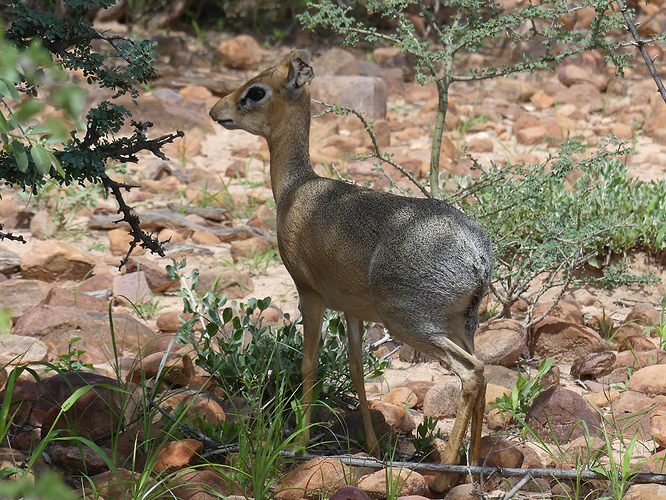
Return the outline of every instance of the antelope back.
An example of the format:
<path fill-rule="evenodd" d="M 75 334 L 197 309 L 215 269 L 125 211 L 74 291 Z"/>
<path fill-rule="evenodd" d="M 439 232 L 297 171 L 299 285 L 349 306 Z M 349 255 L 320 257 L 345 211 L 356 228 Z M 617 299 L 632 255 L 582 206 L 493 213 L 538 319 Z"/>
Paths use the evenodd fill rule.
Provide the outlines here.
<path fill-rule="evenodd" d="M 306 113 L 309 122 L 310 108 L 309 104 L 310 96 L 308 84 L 314 77 L 308 52 L 303 50 L 293 50 L 280 64 L 261 73 L 230 94 L 219 101 L 210 112 L 210 116 L 226 129 L 242 129 L 256 135 L 262 136 L 267 139 L 280 128 L 295 118 L 302 120 L 305 116 L 298 116 Z"/>

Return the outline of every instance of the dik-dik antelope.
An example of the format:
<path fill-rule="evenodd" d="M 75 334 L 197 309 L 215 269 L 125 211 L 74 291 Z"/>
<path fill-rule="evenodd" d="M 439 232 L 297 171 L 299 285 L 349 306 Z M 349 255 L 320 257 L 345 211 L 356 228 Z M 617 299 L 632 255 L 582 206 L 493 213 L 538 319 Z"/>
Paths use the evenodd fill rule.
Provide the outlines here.
<path fill-rule="evenodd" d="M 311 116 L 309 83 L 314 77 L 307 51 L 293 50 L 279 65 L 263 72 L 217 103 L 209 115 L 226 129 L 241 129 L 266 138 L 270 152 L 270 175 L 277 213 L 277 236 L 280 255 L 298 290 L 304 328 L 303 401 L 306 415 L 304 441 L 309 439 L 310 409 L 324 309 L 328 308 L 344 312 L 348 323 L 351 377 L 359 398 L 368 448 L 375 455 L 379 452 L 365 393 L 362 360 L 362 321 L 381 322 L 395 337 L 443 362 L 461 378 L 462 386 L 458 414 L 442 460 L 446 464 L 457 464 L 463 439 L 471 418 L 471 463 L 476 464 L 478 460 L 486 387 L 483 364 L 473 355 L 473 341 L 478 322 L 478 308 L 490 282 L 494 255 L 488 237 L 476 223 L 455 208 L 439 200 L 401 197 L 318 176 L 311 167 L 309 155 L 309 135 Z M 440 492 L 448 486 L 448 474 L 439 474 L 432 486 Z"/>

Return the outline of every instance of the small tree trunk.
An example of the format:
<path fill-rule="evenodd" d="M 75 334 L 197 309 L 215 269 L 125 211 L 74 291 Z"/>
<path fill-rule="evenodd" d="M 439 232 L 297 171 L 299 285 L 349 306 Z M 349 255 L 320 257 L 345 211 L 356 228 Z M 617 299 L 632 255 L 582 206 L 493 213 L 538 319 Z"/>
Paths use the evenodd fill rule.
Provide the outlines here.
<path fill-rule="evenodd" d="M 441 147 L 445 121 L 448 105 L 448 92 L 449 82 L 437 78 L 436 82 L 438 90 L 438 99 L 439 99 L 436 117 L 432 133 L 432 142 L 430 166 L 430 188 L 432 198 L 441 199 L 441 193 L 439 183 L 439 163 Z"/>

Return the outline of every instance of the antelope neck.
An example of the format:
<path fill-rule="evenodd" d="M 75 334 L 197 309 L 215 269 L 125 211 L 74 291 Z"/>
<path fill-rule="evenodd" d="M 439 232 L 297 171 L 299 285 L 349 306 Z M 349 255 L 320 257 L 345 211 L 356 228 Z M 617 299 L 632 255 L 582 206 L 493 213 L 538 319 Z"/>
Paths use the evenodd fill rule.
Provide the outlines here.
<path fill-rule="evenodd" d="M 286 189 L 293 188 L 307 181 L 318 177 L 310 165 L 309 146 L 310 113 L 308 105 L 307 113 L 299 113 L 291 120 L 278 122 L 267 139 L 270 155 L 270 171 L 272 188 L 276 204 L 280 204 L 281 196 Z"/>

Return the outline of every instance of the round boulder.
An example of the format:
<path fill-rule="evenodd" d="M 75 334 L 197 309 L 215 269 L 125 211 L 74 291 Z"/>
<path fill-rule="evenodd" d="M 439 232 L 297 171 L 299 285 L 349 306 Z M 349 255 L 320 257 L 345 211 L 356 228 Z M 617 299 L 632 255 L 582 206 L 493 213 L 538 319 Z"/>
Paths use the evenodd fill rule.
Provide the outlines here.
<path fill-rule="evenodd" d="M 666 364 L 660 364 L 658 365 L 647 366 L 636 371 L 633 374 L 629 380 L 629 389 L 633 391 L 640 392 L 651 396 L 658 395 L 666 395 L 666 385 L 664 382 L 666 379 Z"/>
<path fill-rule="evenodd" d="M 475 335 L 475 356 L 485 364 L 498 365 L 508 367 L 514 364 L 526 348 L 527 332 L 520 322 L 510 319 L 496 319 L 489 322 L 479 328 Z"/>
<path fill-rule="evenodd" d="M 616 356 L 614 352 L 610 351 L 603 351 L 605 352 L 594 353 L 590 353 L 577 360 L 571 367 L 571 375 L 576 379 L 589 378 L 596 379 L 611 372 L 614 367 Z"/>
<path fill-rule="evenodd" d="M 23 255 L 21 266 L 22 278 L 40 280 L 49 282 L 59 280 L 71 280 L 80 281 L 90 273 L 95 266 L 95 259 L 89 255 L 73 247 L 67 243 L 55 240 L 47 240 L 39 243 Z"/>
<path fill-rule="evenodd" d="M 591 353 L 598 352 L 605 350 L 604 340 L 591 328 L 577 324 L 559 321 L 551 323 L 541 324 L 532 330 L 529 345 L 531 355 L 541 357 L 555 356 L 559 361 L 574 362 Z"/>

